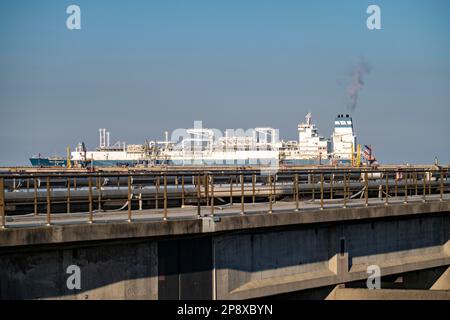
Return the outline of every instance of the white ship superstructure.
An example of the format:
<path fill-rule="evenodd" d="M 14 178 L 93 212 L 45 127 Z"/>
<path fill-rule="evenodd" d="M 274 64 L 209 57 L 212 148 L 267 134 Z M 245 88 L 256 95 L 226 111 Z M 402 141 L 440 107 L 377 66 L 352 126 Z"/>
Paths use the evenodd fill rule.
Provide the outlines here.
<path fill-rule="evenodd" d="M 352 118 L 348 115 L 339 114 L 335 119 L 334 127 L 334 131 L 332 135 L 332 143 L 333 147 L 332 156 L 333 161 L 337 163 L 351 163 L 353 156 L 355 152 L 356 144 L 356 135 L 354 134 Z"/>
<path fill-rule="evenodd" d="M 312 116 L 310 112 L 305 117 L 305 121 L 298 125 L 298 139 L 297 147 L 295 147 L 295 141 L 290 142 L 285 149 L 286 157 L 286 162 L 298 164 L 307 164 L 322 163 L 328 159 L 328 149 L 329 141 L 320 135 L 316 126 L 312 121 Z"/>

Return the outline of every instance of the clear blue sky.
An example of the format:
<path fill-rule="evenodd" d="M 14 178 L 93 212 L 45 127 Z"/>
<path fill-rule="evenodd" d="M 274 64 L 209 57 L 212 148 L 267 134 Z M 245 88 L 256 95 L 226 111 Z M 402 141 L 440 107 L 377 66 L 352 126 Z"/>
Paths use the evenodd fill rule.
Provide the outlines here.
<path fill-rule="evenodd" d="M 133 1 L 43 1 L 1 0 L 0 5 L 0 165 L 27 164 L 30 156 L 39 153 L 44 155 L 65 154 L 65 147 L 84 140 L 90 149 L 98 145 L 98 128 L 105 127 L 111 131 L 111 139 L 143 144 L 144 139 L 163 139 L 163 130 L 191 127 L 194 120 L 203 120 L 206 126 L 220 129 L 271 126 L 279 128 L 281 138 L 297 139 L 297 125 L 310 110 L 323 136 L 331 135 L 335 114 L 347 112 L 345 97 L 349 68 L 363 57 L 372 67 L 359 98 L 359 103 L 353 115 L 359 142 L 373 145 L 376 154 L 383 163 L 432 163 L 436 154 L 442 162 L 450 162 L 449 124 L 450 110 L 450 0 L 337 1 L 333 0 L 251 1 L 247 0 Z M 382 31 L 369 31 L 366 27 L 366 9 L 369 4 L 378 4 L 382 11 Z M 66 27 L 66 7 L 71 4 L 80 5 L 82 14 L 82 30 L 69 31 Z"/>

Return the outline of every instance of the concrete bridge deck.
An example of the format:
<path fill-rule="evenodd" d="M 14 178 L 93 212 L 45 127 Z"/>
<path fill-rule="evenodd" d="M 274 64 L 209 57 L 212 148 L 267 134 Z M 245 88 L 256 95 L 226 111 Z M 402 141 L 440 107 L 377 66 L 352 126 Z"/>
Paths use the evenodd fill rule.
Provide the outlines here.
<path fill-rule="evenodd" d="M 369 199 L 367 208 L 362 199 L 348 200 L 347 208 L 343 208 L 342 200 L 324 200 L 324 208 L 320 211 L 320 200 L 300 202 L 300 211 L 295 211 L 295 202 L 277 202 L 273 204 L 273 212 L 269 215 L 267 203 L 245 204 L 245 213 L 241 215 L 241 204 L 215 208 L 214 216 L 210 216 L 210 207 L 201 207 L 201 216 L 197 216 L 197 207 L 175 208 L 168 210 L 168 220 L 164 222 L 162 210 L 132 211 L 133 222 L 127 222 L 127 212 L 94 213 L 94 223 L 87 223 L 87 214 L 80 213 L 53 215 L 52 225 L 46 226 L 45 216 L 7 216 L 7 227 L 0 232 L 0 298 L 54 299 L 242 299 L 272 296 L 312 290 L 326 290 L 325 299 L 338 286 L 366 281 L 368 265 L 379 265 L 383 277 L 399 276 L 405 279 L 398 289 L 428 289 L 439 287 L 443 294 L 436 294 L 441 298 L 449 298 L 450 283 L 447 276 L 450 263 L 450 196 L 445 193 L 441 202 L 439 195 L 428 195 L 425 204 L 421 196 L 408 196 L 408 203 L 404 203 L 404 197 L 391 197 L 387 207 L 382 199 Z M 71 265 L 79 266 L 82 274 L 81 289 L 72 291 L 66 287 L 66 268 Z M 339 293 L 338 298 L 353 296 Z"/>
<path fill-rule="evenodd" d="M 296 203 L 292 201 L 277 201 L 272 204 L 272 213 L 268 213 L 269 203 L 245 203 L 243 208 L 240 203 L 231 205 L 215 206 L 213 215 L 210 206 L 202 206 L 198 215 L 198 206 L 187 206 L 183 208 L 168 208 L 167 221 L 164 221 L 164 209 L 132 210 L 132 221 L 128 222 L 128 215 L 126 211 L 98 212 L 93 213 L 93 224 L 89 223 L 88 213 L 52 214 L 52 224 L 48 227 L 45 214 L 33 215 L 6 216 L 7 230 L 12 229 L 25 228 L 24 233 L 33 232 L 41 228 L 60 227 L 65 229 L 79 225 L 96 225 L 100 227 L 105 224 L 109 225 L 113 224 L 160 223 L 168 222 L 177 223 L 206 221 L 211 227 L 203 226 L 201 232 L 219 231 L 223 229 L 218 225 L 225 225 L 224 221 L 239 217 L 247 221 L 247 217 L 268 216 L 272 221 L 278 219 L 269 217 L 277 215 L 292 215 L 292 223 L 285 220 L 287 224 L 298 223 L 298 216 L 303 217 L 307 212 L 313 218 L 309 223 L 321 222 L 320 216 L 328 217 L 330 221 L 346 220 L 346 213 L 352 213 L 351 218 L 360 219 L 373 218 L 370 213 L 378 211 L 385 216 L 403 210 L 404 214 L 412 214 L 425 212 L 431 206 L 439 211 L 447 211 L 450 200 L 450 194 L 444 194 L 441 202 L 440 195 L 428 195 L 425 203 L 422 196 L 409 196 L 406 205 L 404 197 L 391 197 L 387 206 L 384 199 L 377 199 L 369 198 L 367 207 L 364 199 L 351 199 L 346 201 L 346 208 L 343 208 L 343 199 L 335 200 L 324 199 L 323 209 L 321 209 L 320 199 L 313 201 L 300 201 L 298 211 L 296 211 Z M 2 237 L 0 232 L 0 247 L 8 244 L 8 239 Z M 124 237 L 119 234 L 111 234 L 110 238 L 114 239 Z M 356 212 L 362 213 L 366 211 L 366 215 L 356 216 Z M 248 228 L 257 228 L 261 225 L 255 225 Z M 190 229 L 185 229 L 186 233 L 191 233 Z M 153 236 L 152 233 L 144 236 Z M 263 227 L 272 226 L 268 224 Z M 317 221 L 313 217 L 318 217 Z"/>

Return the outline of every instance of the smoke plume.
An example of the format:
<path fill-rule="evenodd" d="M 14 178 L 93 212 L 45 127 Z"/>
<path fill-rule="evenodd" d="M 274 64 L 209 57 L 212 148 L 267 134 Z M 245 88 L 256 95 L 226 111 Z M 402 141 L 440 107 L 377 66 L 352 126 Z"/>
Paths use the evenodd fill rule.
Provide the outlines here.
<path fill-rule="evenodd" d="M 364 77 L 370 73 L 371 69 L 370 65 L 362 58 L 359 63 L 351 69 L 351 81 L 347 88 L 347 105 L 349 110 L 353 112 L 356 108 L 358 101 L 359 92 L 361 91 L 364 86 Z"/>

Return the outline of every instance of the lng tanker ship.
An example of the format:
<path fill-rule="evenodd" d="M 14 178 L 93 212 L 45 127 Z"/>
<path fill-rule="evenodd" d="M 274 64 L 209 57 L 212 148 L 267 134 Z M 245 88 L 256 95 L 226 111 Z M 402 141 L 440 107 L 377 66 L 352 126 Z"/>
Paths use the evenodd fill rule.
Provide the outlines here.
<path fill-rule="evenodd" d="M 227 130 L 223 135 L 219 130 L 204 128 L 195 124 L 193 128 L 182 130 L 181 134 L 175 130 L 171 138 L 177 141 L 169 140 L 167 131 L 165 141 L 147 141 L 143 144 L 128 144 L 121 142 L 110 145 L 110 133 L 103 129 L 99 129 L 100 137 L 99 146 L 94 150 L 88 151 L 83 143 L 79 143 L 73 152 L 66 158 L 61 157 L 45 158 L 39 156 L 30 158 L 32 166 L 67 166 L 70 159 L 71 164 L 83 166 L 91 165 L 100 166 L 169 165 L 262 165 L 285 164 L 305 165 L 324 164 L 350 164 L 355 155 L 356 137 L 354 132 L 352 118 L 348 115 L 339 114 L 335 119 L 334 130 L 330 140 L 320 135 L 318 129 L 312 120 L 312 116 L 309 112 L 303 121 L 298 126 L 298 140 L 284 141 L 279 139 L 278 130 L 270 127 L 258 127 L 245 132 L 236 130 L 231 132 Z"/>

